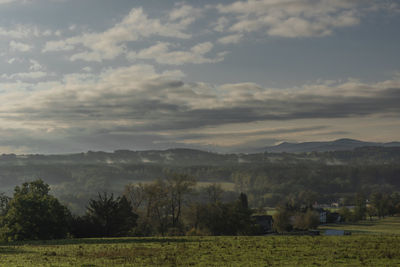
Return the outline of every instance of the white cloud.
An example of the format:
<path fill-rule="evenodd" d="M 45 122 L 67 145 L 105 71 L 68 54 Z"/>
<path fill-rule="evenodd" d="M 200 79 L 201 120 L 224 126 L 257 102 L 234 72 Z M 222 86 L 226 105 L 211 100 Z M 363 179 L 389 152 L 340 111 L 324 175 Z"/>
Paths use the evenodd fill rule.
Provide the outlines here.
<path fill-rule="evenodd" d="M 66 51 L 73 50 L 75 46 L 63 40 L 58 40 L 60 41 L 50 41 L 46 42 L 45 46 L 42 51 L 42 52 L 57 51 Z"/>
<path fill-rule="evenodd" d="M 174 22 L 179 22 L 180 26 L 184 28 L 191 24 L 202 15 L 202 10 L 199 8 L 195 8 L 189 5 L 185 4 L 179 4 L 178 6 L 169 13 L 169 21 Z"/>
<path fill-rule="evenodd" d="M 1 77 L 3 79 L 10 79 L 8 80 L 17 79 L 39 79 L 47 76 L 47 74 L 46 72 L 38 71 L 34 71 L 30 72 L 25 72 L 10 74 L 11 75 L 6 74 L 2 74 Z"/>
<path fill-rule="evenodd" d="M 359 24 L 363 12 L 367 12 L 368 3 L 362 1 L 332 0 L 321 0 L 317 1 L 309 0 L 249 0 L 245 1 L 239 1 L 226 5 L 218 4 L 217 9 L 221 14 L 234 16 L 235 20 L 229 27 L 226 25 L 216 27 L 216 30 L 221 31 L 226 28 L 231 32 L 241 33 L 250 32 L 258 32 L 263 34 L 294 38 L 295 37 L 305 37 L 330 35 L 336 28 L 353 26 Z"/>
<path fill-rule="evenodd" d="M 37 27 L 38 26 L 30 25 L 23 25 L 19 24 L 21 25 L 15 25 L 12 27 L 4 28 L 6 27 L 0 27 L 0 36 L 9 37 L 7 38 L 14 39 L 25 39 L 29 38 L 46 36 L 50 36 L 54 33 L 50 30 L 42 30 Z"/>
<path fill-rule="evenodd" d="M 22 61 L 18 58 L 12 58 L 7 61 L 8 64 L 12 64 L 16 62 L 20 62 Z"/>
<path fill-rule="evenodd" d="M 7 4 L 8 3 L 15 2 L 18 0 L 0 0 L 0 4 Z"/>
<path fill-rule="evenodd" d="M 98 33 L 85 33 L 81 35 L 65 39 L 66 40 L 51 41 L 47 42 L 42 52 L 57 51 L 62 51 L 71 50 L 81 46 L 85 47 L 87 50 L 73 55 L 70 59 L 73 61 L 77 60 L 94 61 L 100 62 L 101 60 L 113 59 L 125 52 L 127 42 L 135 41 L 141 38 L 146 38 L 154 35 L 158 36 L 179 38 L 184 39 L 190 38 L 191 35 L 183 32 L 188 25 L 185 19 L 180 20 L 177 22 L 162 21 L 159 19 L 151 19 L 145 14 L 141 8 L 133 8 L 130 12 L 122 21 L 105 31 Z M 178 12 L 173 18 L 178 19 L 185 15 Z"/>
<path fill-rule="evenodd" d="M 222 37 L 218 39 L 218 42 L 222 44 L 233 44 L 238 43 L 242 40 L 243 36 L 243 34 L 232 34 L 230 35 L 229 35 Z"/>
<path fill-rule="evenodd" d="M 84 67 L 81 69 L 86 72 L 92 72 L 92 68 L 88 66 Z"/>
<path fill-rule="evenodd" d="M 163 42 L 159 42 L 159 43 L 146 49 L 141 50 L 138 53 L 132 52 L 127 55 L 130 60 L 141 59 L 152 59 L 161 64 L 177 65 L 181 65 L 187 63 L 197 64 L 206 63 L 213 63 L 218 62 L 223 60 L 223 54 L 217 55 L 217 57 L 209 58 L 204 56 L 211 51 L 214 45 L 210 42 L 206 42 L 198 44 L 193 47 L 187 51 L 169 51 L 172 44 Z"/>
<path fill-rule="evenodd" d="M 23 26 L 24 25 L 19 25 L 11 29 L 7 29 L 3 27 L 0 27 L 0 36 L 4 36 L 12 38 L 16 38 L 19 39 L 28 37 L 32 35 L 33 33 L 33 31 L 31 27 Z"/>
<path fill-rule="evenodd" d="M 229 19 L 228 19 L 225 17 L 220 17 L 215 24 L 214 29 L 214 30 L 218 32 L 222 32 L 225 31 L 226 27 L 230 26 L 229 25 Z"/>
<path fill-rule="evenodd" d="M 32 48 L 32 46 L 28 44 L 20 42 L 12 41 L 9 44 L 10 50 L 12 51 L 27 52 L 31 50 Z"/>
<path fill-rule="evenodd" d="M 44 68 L 38 61 L 31 59 L 29 60 L 30 64 L 30 67 L 28 68 L 32 71 L 36 71 L 36 72 L 44 69 Z"/>

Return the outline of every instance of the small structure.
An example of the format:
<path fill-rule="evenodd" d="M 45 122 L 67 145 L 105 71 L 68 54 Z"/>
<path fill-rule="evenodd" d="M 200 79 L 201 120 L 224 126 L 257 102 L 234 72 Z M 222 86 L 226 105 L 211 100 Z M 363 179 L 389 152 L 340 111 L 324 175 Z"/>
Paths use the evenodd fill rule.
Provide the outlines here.
<path fill-rule="evenodd" d="M 260 231 L 259 234 L 266 234 L 272 232 L 273 219 L 271 215 L 254 215 L 251 217 L 255 220 L 255 224 L 259 226 Z"/>
<path fill-rule="evenodd" d="M 323 224 L 327 223 L 327 211 L 325 211 L 325 210 L 321 208 L 317 208 L 316 210 L 319 214 L 319 220 L 321 224 Z"/>

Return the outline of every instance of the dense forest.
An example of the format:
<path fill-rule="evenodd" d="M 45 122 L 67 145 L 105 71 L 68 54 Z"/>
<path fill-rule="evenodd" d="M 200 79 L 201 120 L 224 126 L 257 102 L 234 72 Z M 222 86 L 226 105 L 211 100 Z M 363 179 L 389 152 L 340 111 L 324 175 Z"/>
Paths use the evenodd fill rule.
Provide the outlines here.
<path fill-rule="evenodd" d="M 136 151 L 120 150 L 112 153 L 102 152 L 91 152 L 66 155 L 24 155 L 4 154 L 0 156 L 0 179 L 1 191 L 10 194 L 16 185 L 37 179 L 42 179 L 49 184 L 54 194 L 74 212 L 82 214 L 89 199 L 102 192 L 121 194 L 126 184 L 146 183 L 164 178 L 166 173 L 173 172 L 192 176 L 197 182 L 197 187 L 214 183 L 222 183 L 228 198 L 229 191 L 247 193 L 249 204 L 252 208 L 275 206 L 289 195 L 297 195 L 303 192 L 311 195 L 321 203 L 327 203 L 340 201 L 347 204 L 352 204 L 354 193 L 361 192 L 367 195 L 376 192 L 392 193 L 400 191 L 400 148 L 390 147 L 363 147 L 348 151 L 289 153 L 225 154 L 186 149 L 175 149 L 159 151 Z"/>

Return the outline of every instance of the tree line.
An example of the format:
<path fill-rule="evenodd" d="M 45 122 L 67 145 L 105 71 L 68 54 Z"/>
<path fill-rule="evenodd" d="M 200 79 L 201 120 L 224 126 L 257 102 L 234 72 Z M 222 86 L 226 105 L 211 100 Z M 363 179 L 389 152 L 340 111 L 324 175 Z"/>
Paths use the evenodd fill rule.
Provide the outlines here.
<path fill-rule="evenodd" d="M 237 194 L 223 190 L 220 184 L 210 184 L 205 187 L 197 188 L 195 179 L 187 174 L 167 173 L 165 177 L 152 182 L 125 185 L 123 195 L 115 197 L 113 194 L 99 193 L 97 197 L 89 200 L 85 214 L 79 216 L 74 214 L 55 197 L 51 195 L 49 185 L 40 180 L 24 183 L 20 186 L 16 186 L 12 198 L 0 193 L 0 239 L 5 241 L 45 239 L 56 239 L 68 237 L 94 237 L 190 235 L 252 235 L 260 232 L 260 227 L 252 216 L 256 210 L 249 208 L 247 195 L 243 193 Z M 283 203 L 278 206 L 273 217 L 273 226 L 275 231 L 280 232 L 295 230 L 306 230 L 316 228 L 320 223 L 319 213 L 314 206 L 316 198 L 314 191 L 301 191 L 297 194 L 290 194 Z M 344 206 L 337 211 L 344 222 L 353 222 L 374 217 L 382 217 L 400 214 L 400 193 L 374 192 L 370 194 L 358 193 L 353 198 L 354 208 L 350 209 Z"/>
<path fill-rule="evenodd" d="M 317 201 L 325 203 L 343 197 L 351 199 L 355 193 L 361 191 L 368 195 L 378 191 L 393 193 L 400 190 L 400 148 L 371 148 L 349 151 L 299 153 L 217 154 L 191 150 L 178 150 L 137 152 L 129 151 L 116 151 L 115 153 L 91 152 L 72 155 L 2 155 L 0 163 L 0 180 L 4 190 L 11 194 L 14 186 L 28 179 L 33 180 L 41 177 L 52 186 L 52 193 L 70 208 L 72 212 L 82 214 L 90 198 L 96 197 L 96 193 L 105 191 L 122 194 L 121 184 L 126 184 L 132 181 L 151 182 L 156 177 L 162 177 L 166 170 L 189 175 L 203 182 L 229 182 L 235 185 L 235 193 L 246 192 L 251 207 L 274 207 L 289 194 L 309 190 L 317 194 Z"/>
<path fill-rule="evenodd" d="M 166 175 L 166 178 L 143 184 L 129 184 L 125 186 L 124 194 L 115 198 L 114 194 L 100 193 L 88 202 L 85 214 L 80 216 L 72 214 L 66 206 L 60 203 L 58 199 L 51 195 L 49 185 L 40 180 L 24 183 L 20 186 L 16 186 L 12 197 L 8 197 L 3 194 L 0 195 L 0 239 L 4 241 L 52 239 L 57 239 L 69 237 L 101 237 L 171 235 L 226 235 L 249 234 L 255 229 L 251 216 L 252 212 L 248 205 L 247 196 L 241 193 L 236 199 L 229 201 L 223 201 L 232 196 L 226 196 L 220 185 L 212 184 L 205 188 L 195 189 L 196 181 L 188 175 L 175 173 Z"/>

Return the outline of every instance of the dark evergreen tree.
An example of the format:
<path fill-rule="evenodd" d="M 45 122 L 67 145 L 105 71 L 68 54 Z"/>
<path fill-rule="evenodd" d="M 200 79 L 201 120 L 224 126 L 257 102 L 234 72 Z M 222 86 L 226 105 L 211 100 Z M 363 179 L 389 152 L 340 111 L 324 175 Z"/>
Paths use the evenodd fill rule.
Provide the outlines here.
<path fill-rule="evenodd" d="M 114 198 L 113 194 L 108 195 L 107 193 L 99 194 L 97 199 L 90 199 L 86 215 L 82 217 L 74 217 L 73 224 L 71 231 L 74 236 L 79 237 L 97 237 L 120 236 L 127 235 L 132 228 L 136 226 L 136 222 L 138 217 L 132 210 L 132 208 L 125 196 L 119 197 L 115 199 Z"/>

